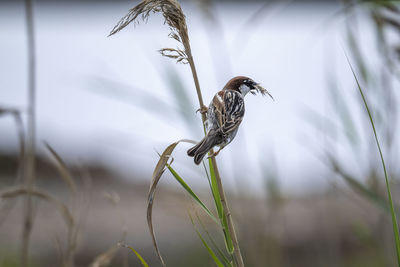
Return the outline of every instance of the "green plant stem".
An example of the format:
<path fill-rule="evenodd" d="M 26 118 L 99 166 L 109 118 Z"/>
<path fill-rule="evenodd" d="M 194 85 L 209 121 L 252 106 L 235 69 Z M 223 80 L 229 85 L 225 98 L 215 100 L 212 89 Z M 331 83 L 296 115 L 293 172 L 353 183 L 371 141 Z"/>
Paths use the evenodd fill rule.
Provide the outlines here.
<path fill-rule="evenodd" d="M 35 101 L 35 90 L 36 92 L 35 83 L 35 63 L 36 65 L 35 56 L 35 39 L 33 19 L 33 7 L 32 0 L 25 0 L 25 8 L 26 24 L 27 38 L 28 60 L 28 109 L 27 132 L 27 155 L 25 164 L 26 172 L 25 185 L 29 193 L 28 194 L 25 201 L 24 212 L 24 221 L 22 237 L 21 262 L 21 266 L 24 267 L 28 266 L 29 249 L 29 245 L 33 221 L 33 200 L 31 192 L 35 178 Z"/>
<path fill-rule="evenodd" d="M 224 213 L 224 217 L 225 215 L 227 220 L 228 226 L 228 230 L 231 236 L 234 249 L 233 255 L 235 264 L 238 267 L 244 267 L 243 259 L 241 254 L 239 245 L 231 214 L 227 203 L 223 187 L 216 160 L 213 155 L 212 161 L 218 186 L 218 189 L 223 207 Z M 196 69 L 192 55 L 190 45 L 188 41 L 183 42 L 188 59 L 189 64 L 191 68 L 193 78 L 195 85 L 199 103 L 200 109 L 204 107 L 204 104 L 201 91 Z M 203 126 L 206 120 L 206 116 L 205 113 L 200 113 L 202 114 L 202 118 Z M 211 150 L 210 154 L 212 155 L 213 151 Z"/>
<path fill-rule="evenodd" d="M 236 267 L 244 267 L 244 264 L 239 245 L 236 233 L 233 222 L 232 216 L 229 209 L 226 199 L 225 193 L 222 184 L 222 180 L 221 180 L 216 160 L 214 156 L 211 158 L 214 169 L 215 176 L 217 181 L 220 197 L 224 212 L 224 217 L 225 215 L 227 220 L 228 226 L 228 230 L 230 233 L 234 250 L 233 254 L 235 262 Z M 211 151 L 212 155 L 213 151 Z"/>

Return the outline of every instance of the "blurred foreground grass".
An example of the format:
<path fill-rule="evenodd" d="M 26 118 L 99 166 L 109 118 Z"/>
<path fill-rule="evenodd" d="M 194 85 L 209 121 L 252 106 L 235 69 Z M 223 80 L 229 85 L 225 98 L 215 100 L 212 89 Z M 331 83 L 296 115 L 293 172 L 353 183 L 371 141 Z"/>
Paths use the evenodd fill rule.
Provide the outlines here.
<path fill-rule="evenodd" d="M 395 260 L 392 242 L 393 238 L 390 219 L 386 213 L 350 189 L 332 186 L 325 192 L 296 195 L 280 193 L 279 199 L 261 196 L 238 195 L 230 197 L 233 212 L 235 216 L 246 266 L 338 266 L 392 266 Z M 90 204 L 81 225 L 76 253 L 76 266 L 89 266 L 95 257 L 103 253 L 120 241 L 122 232 L 127 231 L 126 243 L 132 245 L 146 260 L 150 266 L 158 266 L 158 262 L 147 231 L 145 215 L 147 184 L 126 183 L 117 175 L 102 165 L 84 166 L 92 178 L 90 193 Z M 213 266 L 212 261 L 194 231 L 187 214 L 187 210 L 193 210 L 194 203 L 181 189 L 177 183 L 176 187 L 160 186 L 154 213 L 160 248 L 166 256 L 166 263 L 170 266 Z M 62 218 L 51 204 L 38 201 L 32 240 L 32 266 L 62 266 L 57 241 L 63 246 L 66 230 Z M 0 266 L 14 266 L 18 261 L 19 237 L 21 226 L 20 206 L 17 202 L 0 227 Z M 38 186 L 50 192 L 66 203 L 70 201 L 68 189 L 60 179 L 56 179 L 57 171 L 51 163 L 38 158 Z M 129 266 L 140 266 L 134 254 L 125 249 L 120 249 L 112 258 L 110 266 L 124 266 L 124 257 L 128 258 Z M 15 170 L 17 159 L 13 156 L 3 156 L 0 161 L 10 166 L 9 170 L 0 172 L 1 187 L 12 181 L 12 174 Z M 199 207 L 197 211 L 211 234 L 223 245 L 223 239 L 212 221 L 205 217 Z M 105 194 L 106 191 L 120 199 L 117 205 L 113 205 Z M 206 188 L 198 189 L 201 199 L 210 199 Z M 394 191 L 395 196 L 398 191 L 396 185 Z"/>

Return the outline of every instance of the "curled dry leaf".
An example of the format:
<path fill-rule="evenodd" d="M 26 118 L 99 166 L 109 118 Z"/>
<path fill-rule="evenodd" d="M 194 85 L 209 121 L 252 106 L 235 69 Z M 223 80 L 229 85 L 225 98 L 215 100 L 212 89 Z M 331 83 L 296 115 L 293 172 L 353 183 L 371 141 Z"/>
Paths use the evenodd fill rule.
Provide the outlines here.
<path fill-rule="evenodd" d="M 166 266 L 164 261 L 159 250 L 155 236 L 152 220 L 152 209 L 157 185 L 163 173 L 165 172 L 167 163 L 171 159 L 171 155 L 174 150 L 179 143 L 183 142 L 195 144 L 195 141 L 186 139 L 182 139 L 168 146 L 161 155 L 159 160 L 154 170 L 150 187 L 148 195 L 147 214 L 147 219 L 148 225 L 155 249 L 158 256 L 161 262 L 164 267 Z"/>

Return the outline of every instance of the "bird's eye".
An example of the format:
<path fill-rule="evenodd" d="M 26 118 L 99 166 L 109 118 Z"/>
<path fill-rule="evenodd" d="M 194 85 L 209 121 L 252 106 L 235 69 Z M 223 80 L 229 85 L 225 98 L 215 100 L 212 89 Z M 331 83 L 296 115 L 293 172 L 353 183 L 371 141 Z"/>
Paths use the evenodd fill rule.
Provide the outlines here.
<path fill-rule="evenodd" d="M 245 84 L 251 88 L 252 89 L 254 89 L 254 85 L 257 84 L 253 81 L 251 80 L 247 80 L 246 79 Z"/>

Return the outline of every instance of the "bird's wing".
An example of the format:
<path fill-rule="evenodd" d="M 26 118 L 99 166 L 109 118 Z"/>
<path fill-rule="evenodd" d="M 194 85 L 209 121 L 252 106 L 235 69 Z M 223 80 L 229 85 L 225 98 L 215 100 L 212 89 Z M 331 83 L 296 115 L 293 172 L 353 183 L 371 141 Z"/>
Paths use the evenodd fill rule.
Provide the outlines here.
<path fill-rule="evenodd" d="M 243 119 L 245 110 L 244 99 L 240 93 L 232 90 L 225 90 L 224 99 L 224 109 L 222 122 L 221 126 L 221 130 L 223 134 L 227 134 L 237 129 Z"/>
<path fill-rule="evenodd" d="M 211 113 L 215 116 L 215 120 L 217 124 L 218 127 L 214 127 L 217 128 L 221 128 L 224 123 L 225 119 L 225 106 L 224 99 L 226 90 L 222 90 L 215 94 L 215 95 L 212 101 L 211 109 L 212 107 Z"/>

